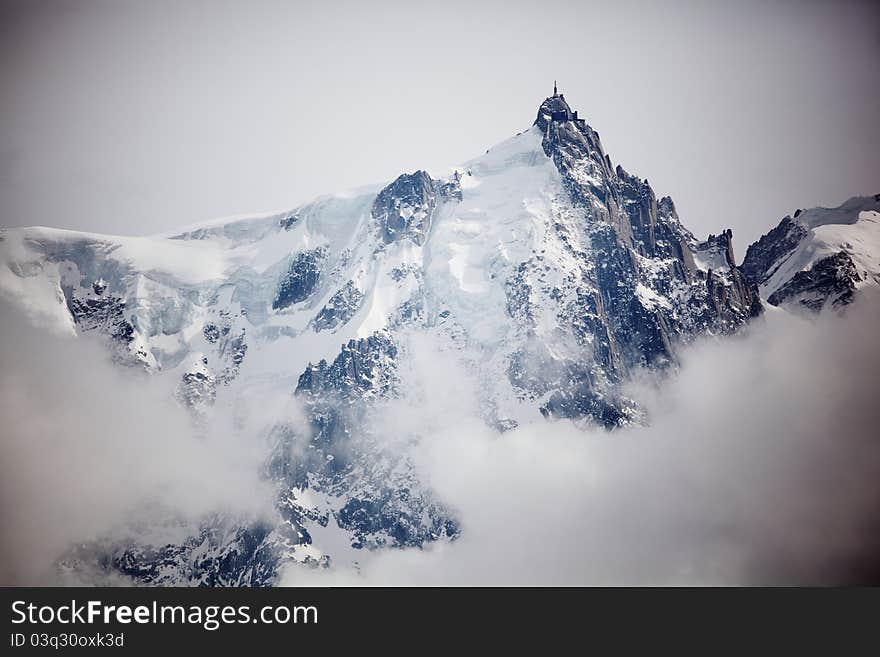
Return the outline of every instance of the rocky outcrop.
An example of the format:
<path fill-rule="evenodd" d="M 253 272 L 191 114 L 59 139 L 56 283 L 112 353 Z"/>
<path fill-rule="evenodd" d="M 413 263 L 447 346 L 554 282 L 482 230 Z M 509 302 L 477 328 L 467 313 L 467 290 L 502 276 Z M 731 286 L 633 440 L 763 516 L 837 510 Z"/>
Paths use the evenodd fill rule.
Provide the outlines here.
<path fill-rule="evenodd" d="M 218 515 L 203 523 L 191 536 L 181 543 L 147 544 L 130 541 L 79 546 L 69 551 L 59 562 L 61 569 L 75 571 L 98 568 L 98 578 L 116 573 L 126 576 L 130 581 L 142 586 L 264 587 L 274 584 L 280 563 L 278 531 L 265 521 L 253 521 L 243 524 L 237 519 Z"/>
<path fill-rule="evenodd" d="M 151 355 L 144 349 L 141 341 L 137 340 L 138 334 L 133 321 L 129 314 L 126 299 L 109 291 L 107 282 L 100 278 L 84 289 L 73 285 L 61 285 L 67 307 L 78 331 L 85 333 L 93 332 L 100 335 L 108 342 L 114 361 L 124 365 L 145 367 L 151 363 Z"/>
<path fill-rule="evenodd" d="M 321 271 L 322 264 L 327 254 L 327 248 L 319 247 L 314 249 L 297 254 L 290 263 L 287 271 L 279 282 L 276 294 L 272 304 L 273 310 L 280 310 L 305 300 L 310 296 L 317 286 Z"/>
<path fill-rule="evenodd" d="M 80 330 L 86 332 L 95 331 L 105 334 L 115 341 L 128 345 L 134 338 L 134 327 L 125 317 L 126 303 L 123 298 L 111 295 L 104 295 L 105 288 L 95 283 L 95 297 L 80 298 L 70 294 L 67 298 L 69 310 Z"/>
<path fill-rule="evenodd" d="M 342 398 L 351 400 L 392 394 L 395 383 L 395 375 L 393 369 L 393 362 L 397 353 L 395 345 L 385 336 L 377 334 L 360 340 L 352 340 L 342 348 L 340 353 L 330 365 L 323 359 L 316 365 L 310 364 L 300 376 L 295 391 L 297 395 L 307 395 L 315 398 L 331 393 Z"/>
<path fill-rule="evenodd" d="M 371 213 L 384 243 L 389 244 L 406 239 L 417 245 L 423 245 L 430 231 L 433 214 L 439 203 L 446 200 L 461 200 L 460 174 L 456 171 L 450 180 L 434 180 L 424 171 L 420 170 L 410 174 L 403 174 L 379 192 L 375 200 Z"/>
<path fill-rule="evenodd" d="M 364 298 L 364 294 L 353 281 L 349 281 L 332 296 L 325 306 L 324 305 L 311 323 L 316 332 L 333 329 L 348 322 L 358 310 Z"/>
<path fill-rule="evenodd" d="M 368 402 L 394 396 L 397 382 L 395 361 L 397 356 L 397 348 L 387 336 L 377 334 L 364 339 L 349 341 L 330 365 L 322 360 L 316 365 L 309 365 L 299 378 L 295 394 L 304 400 L 311 420 L 312 434 L 308 437 L 289 432 L 287 440 L 301 457 L 296 463 L 290 463 L 284 474 L 285 486 L 306 487 L 332 493 L 334 497 L 346 500 L 342 506 L 331 510 L 339 526 L 353 534 L 353 548 L 374 548 L 386 545 L 397 547 L 416 547 L 443 537 L 454 538 L 460 531 L 448 510 L 435 500 L 432 492 L 414 478 L 412 466 L 404 454 L 363 431 L 370 409 Z"/>
<path fill-rule="evenodd" d="M 378 224 L 384 241 L 390 243 L 403 239 L 409 239 L 420 246 L 424 241 L 430 228 L 431 216 L 436 206 L 437 194 L 434 181 L 425 171 L 417 171 L 412 174 L 403 174 L 379 193 L 372 209 L 372 215 Z"/>
<path fill-rule="evenodd" d="M 805 225 L 787 215 L 778 225 L 754 243 L 748 247 L 741 268 L 744 273 L 749 280 L 759 285 L 765 283 L 779 265 L 794 251 L 809 232 Z"/>
<path fill-rule="evenodd" d="M 795 302 L 812 311 L 818 312 L 827 304 L 834 306 L 842 306 L 852 302 L 856 288 L 856 284 L 862 280 L 849 254 L 842 251 L 818 261 L 807 270 L 797 272 L 790 280 L 780 287 L 768 298 L 768 302 L 775 306 Z"/>

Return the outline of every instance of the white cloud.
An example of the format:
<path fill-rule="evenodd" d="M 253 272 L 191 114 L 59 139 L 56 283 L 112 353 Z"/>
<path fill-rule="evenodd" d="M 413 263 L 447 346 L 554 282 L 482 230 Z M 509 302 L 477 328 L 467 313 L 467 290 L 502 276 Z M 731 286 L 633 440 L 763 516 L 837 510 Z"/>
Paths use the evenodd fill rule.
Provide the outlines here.
<path fill-rule="evenodd" d="M 0 309 L 0 410 L 4 420 L 0 438 L 0 533 L 0 583 L 36 584 L 55 581 L 51 565 L 72 543 L 91 540 L 136 523 L 159 526 L 182 522 L 195 522 L 205 514 L 220 510 L 253 515 L 271 509 L 271 496 L 257 478 L 265 444 L 252 438 L 259 433 L 233 420 L 232 410 L 220 408 L 216 419 L 204 430 L 197 430 L 186 411 L 173 402 L 171 385 L 176 382 L 112 364 L 104 347 L 88 337 L 59 336 L 34 327 L 5 304 Z M 280 414 L 277 401 L 263 399 L 260 403 Z"/>
<path fill-rule="evenodd" d="M 414 453 L 419 473 L 461 520 L 461 538 L 419 550 L 364 552 L 357 572 L 336 565 L 325 571 L 291 568 L 283 581 L 288 584 L 800 584 L 874 581 L 880 549 L 880 406 L 876 403 L 880 354 L 875 331 L 880 322 L 880 297 L 864 297 L 843 316 L 827 315 L 814 322 L 772 310 L 743 336 L 702 342 L 684 350 L 681 370 L 660 382 L 646 377 L 630 391 L 648 407 L 652 426 L 612 432 L 579 429 L 569 422 L 536 422 L 500 435 L 479 419 L 478 384 L 454 358 L 425 336 L 413 336 L 401 366 L 404 395 L 382 415 L 380 431 L 390 436 L 421 436 Z M 88 339 L 46 335 L 5 312 L 0 313 L 0 410 L 6 420 L 2 432 L 0 578 L 5 583 L 45 582 L 53 560 L 71 544 L 117 530 L 135 518 L 161 523 L 168 509 L 190 519 L 220 508 L 248 514 L 269 509 L 269 496 L 256 476 L 265 453 L 265 426 L 274 419 L 301 422 L 289 393 L 249 388 L 236 405 L 221 406 L 208 434 L 199 438 L 185 412 L 170 402 L 169 382 L 110 364 L 102 347 Z"/>
<path fill-rule="evenodd" d="M 415 361 L 428 390 L 414 393 L 418 407 L 405 403 L 385 419 L 389 426 L 410 426 L 413 416 L 425 419 L 419 460 L 423 475 L 458 513 L 463 530 L 459 540 L 422 549 L 365 554 L 358 572 L 338 568 L 323 572 L 288 571 L 287 584 L 801 584 L 850 582 L 876 578 L 880 543 L 880 409 L 877 402 L 880 351 L 875 331 L 880 324 L 880 299 L 873 297 L 851 307 L 844 317 L 828 315 L 815 322 L 771 309 L 745 336 L 703 342 L 685 350 L 681 371 L 658 384 L 643 381 L 633 392 L 649 406 L 652 426 L 610 433 L 576 429 L 570 422 L 536 423 L 499 436 L 476 418 L 466 375 L 423 344 Z"/>

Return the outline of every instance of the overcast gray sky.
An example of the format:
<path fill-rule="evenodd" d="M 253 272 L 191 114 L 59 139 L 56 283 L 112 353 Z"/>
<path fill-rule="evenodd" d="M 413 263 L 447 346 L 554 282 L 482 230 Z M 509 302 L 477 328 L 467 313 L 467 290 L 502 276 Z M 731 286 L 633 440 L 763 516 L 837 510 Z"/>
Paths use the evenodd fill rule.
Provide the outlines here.
<path fill-rule="evenodd" d="M 796 207 L 838 204 L 851 195 L 880 193 L 880 12 L 867 2 L 576 2 L 569 0 L 487 2 L 448 0 L 440 2 L 188 2 L 3 1 L 0 5 L 0 73 L 3 82 L 0 133 L 0 226 L 44 225 L 121 234 L 145 234 L 224 215 L 287 209 L 321 194 L 392 178 L 404 171 L 454 165 L 529 126 L 556 77 L 569 102 L 599 131 L 613 162 L 649 179 L 659 195 L 671 194 L 685 223 L 699 235 L 732 226 L 739 258 L 747 244 Z"/>

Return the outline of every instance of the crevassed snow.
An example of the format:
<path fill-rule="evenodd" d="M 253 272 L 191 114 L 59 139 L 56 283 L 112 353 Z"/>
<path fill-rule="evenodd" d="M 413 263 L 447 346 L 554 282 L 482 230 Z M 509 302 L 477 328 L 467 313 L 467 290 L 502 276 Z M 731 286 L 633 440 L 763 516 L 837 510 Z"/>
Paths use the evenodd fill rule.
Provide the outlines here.
<path fill-rule="evenodd" d="M 160 271 L 168 274 L 182 283 L 195 285 L 222 278 L 225 274 L 229 263 L 229 256 L 220 245 L 207 242 L 174 240 L 149 237 L 114 236 L 42 227 L 11 229 L 4 234 L 4 240 L 11 245 L 5 254 L 13 260 L 38 259 L 44 254 L 74 248 L 88 248 L 97 256 L 117 261 L 141 272 Z"/>
<path fill-rule="evenodd" d="M 406 241 L 377 247 L 372 235 L 370 209 L 379 185 L 321 198 L 291 211 L 264 216 L 249 215 L 204 222 L 179 230 L 147 237 L 110 236 L 46 228 L 12 229 L 3 235 L 0 291 L 32 309 L 30 313 L 69 331 L 73 328 L 64 301 L 56 260 L 70 261 L 77 290 L 86 289 L 101 276 L 108 281 L 109 293 L 125 297 L 140 334 L 153 341 L 158 357 L 176 353 L 197 334 L 205 314 L 200 308 L 220 303 L 219 290 L 226 287 L 251 322 L 264 329 L 265 340 L 296 354 L 283 360 L 287 369 L 305 365 L 302 354 L 331 356 L 345 340 L 370 334 L 387 326 L 389 316 L 424 285 L 424 291 L 437 307 L 449 307 L 475 340 L 492 341 L 504 330 L 505 282 L 512 267 L 530 256 L 549 226 L 552 199 L 562 192 L 558 172 L 542 151 L 540 132 L 534 127 L 460 166 L 463 201 L 440 204 L 426 243 L 420 247 Z M 291 255 L 318 246 L 327 247 L 329 255 L 315 298 L 276 314 L 265 308 Z M 307 327 L 321 306 L 349 280 L 358 279 L 366 294 L 361 308 L 345 326 L 318 336 Z M 423 273 L 424 281 L 413 274 L 394 278 L 391 270 L 408 268 Z M 249 362 L 262 360 L 252 351 Z M 183 296 L 180 288 L 189 288 L 194 292 Z M 281 221 L 295 218 L 286 229 Z"/>
<path fill-rule="evenodd" d="M 439 303 L 448 306 L 473 340 L 493 342 L 506 331 L 506 299 L 504 285 L 509 269 L 528 258 L 552 222 L 552 199 L 562 193 L 561 179 L 554 165 L 543 153 L 540 130 L 533 128 L 500 144 L 481 157 L 462 166 L 467 173 L 462 177 L 462 202 L 446 204 L 438 212 L 425 248 L 425 274 L 427 290 Z"/>

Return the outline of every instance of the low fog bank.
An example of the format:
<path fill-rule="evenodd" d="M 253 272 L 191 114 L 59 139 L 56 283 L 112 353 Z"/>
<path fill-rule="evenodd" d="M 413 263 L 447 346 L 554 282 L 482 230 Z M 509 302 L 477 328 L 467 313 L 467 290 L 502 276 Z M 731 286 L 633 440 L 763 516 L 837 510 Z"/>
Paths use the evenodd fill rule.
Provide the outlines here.
<path fill-rule="evenodd" d="M 628 391 L 649 411 L 651 426 L 611 432 L 540 420 L 500 435 L 481 420 L 479 384 L 456 359 L 456 352 L 420 333 L 402 339 L 400 367 L 402 398 L 386 403 L 375 430 L 398 449 L 412 449 L 418 473 L 454 511 L 463 531 L 458 540 L 415 550 L 363 551 L 357 570 L 338 564 L 326 570 L 289 567 L 281 583 L 330 585 L 501 584 L 823 584 L 880 582 L 880 385 L 880 295 L 863 295 L 846 313 L 807 320 L 773 309 L 738 337 L 704 340 L 684 351 L 680 371 L 660 381 L 647 376 Z M 271 496 L 257 476 L 266 453 L 265 426 L 276 421 L 300 422 L 290 391 L 243 390 L 246 395 L 219 409 L 206 432 L 196 431 L 189 415 L 172 401 L 171 377 L 155 377 L 110 363 L 105 347 L 91 339 L 52 335 L 35 328 L 0 303 L 0 410 L 4 418 L 0 444 L 0 584 L 53 583 L 53 563 L 72 543 L 118 533 L 134 523 L 162 528 L 173 518 L 195 522 L 209 512 L 271 514 Z"/>
<path fill-rule="evenodd" d="M 452 544 L 436 544 L 422 550 L 388 551 L 365 554 L 357 570 L 340 567 L 310 572 L 291 568 L 283 583 L 340 585 L 531 584 L 834 584 L 880 582 L 880 405 L 878 399 L 880 296 L 865 295 L 842 316 L 830 314 L 816 320 L 797 317 L 773 308 L 743 335 L 726 339 L 707 339 L 685 350 L 680 372 L 660 382 L 647 378 L 629 391 L 650 410 L 651 427 L 612 432 L 578 429 L 568 421 L 534 423 L 500 435 L 478 420 L 476 386 L 443 350 L 423 339 L 411 343 L 409 368 L 404 368 L 405 399 L 391 405 L 382 422 L 388 434 L 406 431 L 423 435 L 416 455 L 422 475 L 461 518 L 462 536 Z"/>
<path fill-rule="evenodd" d="M 54 561 L 73 544 L 137 530 L 148 540 L 150 531 L 184 531 L 209 513 L 224 511 L 252 516 L 271 512 L 271 496 L 257 477 L 266 445 L 249 438 L 259 434 L 223 408 L 207 427 L 197 427 L 188 413 L 173 401 L 173 381 L 111 363 L 107 348 L 89 336 L 78 338 L 40 330 L 24 320 L 19 309 L 0 300 L 0 412 L 3 418 L 0 448 L 0 585 L 57 584 Z"/>

